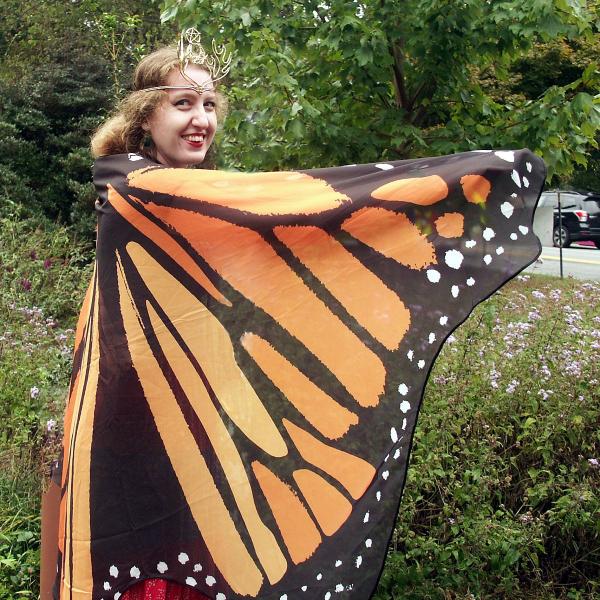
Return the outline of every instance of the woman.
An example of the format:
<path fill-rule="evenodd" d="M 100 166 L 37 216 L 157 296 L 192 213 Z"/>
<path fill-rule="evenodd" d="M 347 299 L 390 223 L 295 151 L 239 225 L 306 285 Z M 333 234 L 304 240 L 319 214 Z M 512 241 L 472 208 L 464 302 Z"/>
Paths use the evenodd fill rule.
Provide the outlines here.
<path fill-rule="evenodd" d="M 217 92 L 210 73 L 205 66 L 188 61 L 184 70 L 180 70 L 181 59 L 178 50 L 174 48 L 163 48 L 145 57 L 139 64 L 134 74 L 133 91 L 121 104 L 119 111 L 101 127 L 92 139 L 92 152 L 95 157 L 136 152 L 165 166 L 186 168 L 201 165 L 205 160 L 215 136 L 219 118 L 224 115 L 226 103 L 222 95 Z M 121 596 L 122 600 L 202 600 L 207 597 L 189 587 L 162 579 L 148 579 L 132 587 Z"/>
<path fill-rule="evenodd" d="M 187 167 L 203 163 L 216 133 L 218 118 L 224 116 L 226 100 L 215 89 L 210 72 L 200 65 L 189 63 L 184 71 L 186 79 L 179 69 L 180 60 L 176 48 L 164 48 L 145 57 L 138 66 L 134 74 L 133 91 L 122 103 L 119 113 L 103 125 L 92 139 L 92 152 L 95 157 L 132 152 L 136 152 L 166 166 Z M 200 89 L 200 94 L 189 84 L 192 79 Z"/>
<path fill-rule="evenodd" d="M 164 49 L 144 59 L 136 72 L 134 90 L 117 114 L 93 138 L 99 222 L 96 268 L 81 314 L 77 335 L 71 395 L 67 410 L 58 562 L 60 599 L 152 598 L 150 589 L 160 586 L 157 598 L 197 597 L 197 590 L 213 600 L 369 598 L 375 588 L 397 513 L 423 385 L 442 342 L 476 305 L 538 256 L 540 245 L 531 231 L 532 216 L 545 174 L 543 163 L 529 152 L 489 152 L 308 171 L 248 174 L 186 169 L 204 162 L 224 103 L 214 89 L 221 54 L 192 64 L 180 45 L 179 54 Z"/>

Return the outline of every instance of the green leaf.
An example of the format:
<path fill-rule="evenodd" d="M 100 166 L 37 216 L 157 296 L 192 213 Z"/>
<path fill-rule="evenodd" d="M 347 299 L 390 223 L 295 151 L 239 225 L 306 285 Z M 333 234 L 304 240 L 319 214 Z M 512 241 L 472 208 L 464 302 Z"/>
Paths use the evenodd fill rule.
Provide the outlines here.
<path fill-rule="evenodd" d="M 242 22 L 245 27 L 249 27 L 250 26 L 252 22 L 252 18 L 250 12 L 246 10 L 245 10 L 240 13 L 240 17 Z"/>
<path fill-rule="evenodd" d="M 294 101 L 291 108 L 291 116 L 293 117 L 297 115 L 302 109 L 302 105 L 296 101 Z"/>

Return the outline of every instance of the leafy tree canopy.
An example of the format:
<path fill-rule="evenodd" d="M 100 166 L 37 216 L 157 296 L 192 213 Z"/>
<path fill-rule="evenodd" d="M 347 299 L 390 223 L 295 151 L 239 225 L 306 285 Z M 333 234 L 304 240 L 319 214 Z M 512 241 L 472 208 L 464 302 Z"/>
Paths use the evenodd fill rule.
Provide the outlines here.
<path fill-rule="evenodd" d="M 242 4 L 225 0 L 164 0 L 162 20 L 199 28 L 207 41 L 214 38 L 227 43 L 236 56 L 228 91 L 232 106 L 221 145 L 223 160 L 232 167 L 260 169 L 349 163 L 447 153 L 478 148 L 527 146 L 544 156 L 551 174 L 570 174 L 575 164 L 584 164 L 600 125 L 598 57 L 600 45 L 594 38 L 599 3 L 582 0 L 491 0 L 331 0 L 327 1 L 248 0 Z M 558 50 L 552 56 L 544 47 L 558 40 L 567 55 L 586 45 L 587 59 L 566 61 Z M 555 77 L 544 77 L 544 69 L 553 59 L 570 64 Z"/>
<path fill-rule="evenodd" d="M 91 237 L 93 230 L 92 210 L 95 194 L 91 181 L 92 158 L 88 149 L 91 134 L 122 95 L 131 77 L 131 71 L 140 55 L 161 44 L 162 36 L 172 39 L 175 29 L 160 25 L 158 7 L 141 0 L 4 0 L 0 23 L 0 213 L 25 211 L 78 225 L 79 229 Z"/>

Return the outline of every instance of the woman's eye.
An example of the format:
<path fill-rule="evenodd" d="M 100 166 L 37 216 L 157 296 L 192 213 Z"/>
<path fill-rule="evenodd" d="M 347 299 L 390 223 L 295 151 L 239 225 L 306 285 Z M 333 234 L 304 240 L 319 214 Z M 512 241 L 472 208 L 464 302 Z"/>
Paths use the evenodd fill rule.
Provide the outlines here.
<path fill-rule="evenodd" d="M 211 100 L 212 101 L 206 101 L 204 104 L 205 108 L 213 110 L 216 108 L 216 102 Z"/>
<path fill-rule="evenodd" d="M 190 105 L 190 101 L 187 99 L 181 99 L 175 102 L 175 106 L 186 106 Z"/>

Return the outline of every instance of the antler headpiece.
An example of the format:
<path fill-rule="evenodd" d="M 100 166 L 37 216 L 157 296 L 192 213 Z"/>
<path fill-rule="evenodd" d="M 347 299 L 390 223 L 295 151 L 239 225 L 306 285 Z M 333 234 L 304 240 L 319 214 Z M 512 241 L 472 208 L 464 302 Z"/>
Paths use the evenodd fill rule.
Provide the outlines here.
<path fill-rule="evenodd" d="M 227 52 L 225 46 L 218 46 L 213 38 L 212 43 L 212 54 L 208 53 L 201 44 L 201 34 L 194 28 L 189 28 L 181 32 L 178 48 L 179 70 L 183 77 L 190 85 L 158 86 L 144 88 L 144 91 L 175 89 L 194 89 L 199 95 L 212 88 L 210 83 L 200 84 L 186 74 L 185 70 L 189 64 L 196 64 L 206 69 L 210 74 L 213 83 L 222 79 L 229 73 L 232 60 L 232 54 Z"/>

